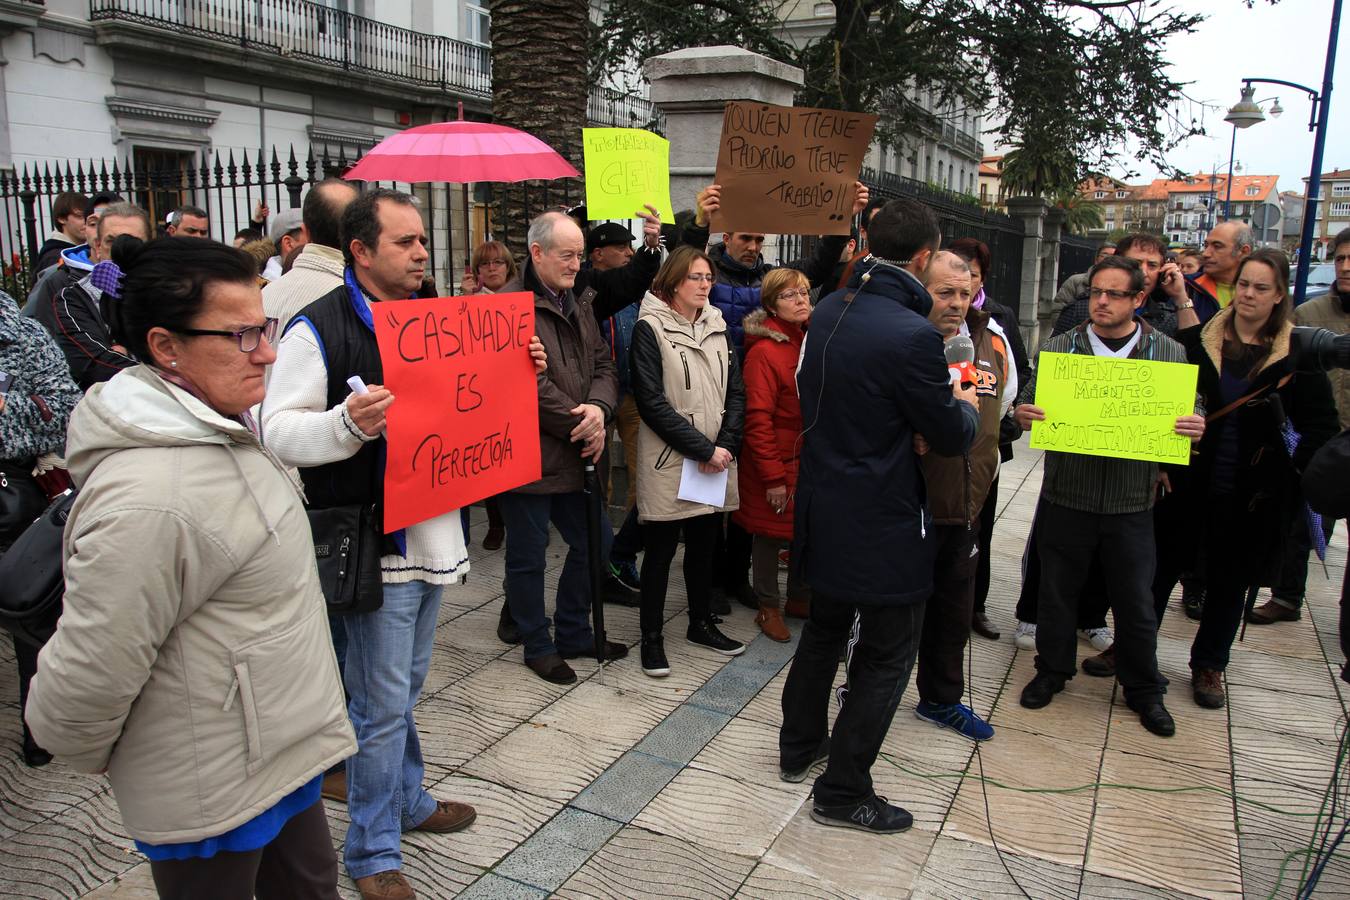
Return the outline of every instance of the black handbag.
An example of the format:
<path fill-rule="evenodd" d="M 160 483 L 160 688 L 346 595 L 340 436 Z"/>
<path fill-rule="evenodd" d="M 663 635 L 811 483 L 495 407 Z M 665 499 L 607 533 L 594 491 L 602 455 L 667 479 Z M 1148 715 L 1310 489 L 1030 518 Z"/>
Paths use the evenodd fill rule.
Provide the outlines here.
<path fill-rule="evenodd" d="M 0 546 L 7 545 L 25 531 L 48 504 L 48 497 L 31 473 L 31 467 L 23 467 L 5 462 L 0 464 Z"/>
<path fill-rule="evenodd" d="M 54 633 L 61 611 L 65 587 L 63 569 L 63 531 L 78 492 L 69 490 L 55 498 L 16 540 L 0 559 L 0 627 L 14 634 L 17 638 L 40 648 Z"/>
<path fill-rule="evenodd" d="M 377 510 L 371 504 L 352 504 L 341 506 L 307 510 L 311 528 L 320 582 L 330 613 L 344 615 L 368 613 L 380 609 L 383 599 L 380 559 L 382 541 Z"/>

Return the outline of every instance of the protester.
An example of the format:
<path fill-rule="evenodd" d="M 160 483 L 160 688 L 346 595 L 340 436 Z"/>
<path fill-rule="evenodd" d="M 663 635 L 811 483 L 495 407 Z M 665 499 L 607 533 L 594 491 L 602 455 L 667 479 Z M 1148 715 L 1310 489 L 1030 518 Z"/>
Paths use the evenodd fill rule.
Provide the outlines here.
<path fill-rule="evenodd" d="M 166 222 L 166 235 L 171 236 L 201 238 L 210 238 L 208 213 L 202 208 L 189 204 L 185 204 L 174 209 L 169 215 Z"/>
<path fill-rule="evenodd" d="M 760 286 L 764 276 L 775 267 L 765 261 L 761 252 L 766 237 L 763 233 L 723 232 L 721 241 L 708 248 L 710 219 L 721 207 L 721 185 L 713 184 L 700 191 L 697 198 L 695 223 L 684 232 L 684 242 L 701 250 L 707 247 L 717 280 L 710 295 L 710 303 L 721 312 L 740 362 L 744 357 L 743 317 L 760 307 Z M 745 606 L 758 610 L 759 601 L 748 580 L 751 557 L 751 537 L 733 521 L 728 521 L 718 580 L 724 594 L 714 600 L 714 612 L 720 614 L 731 612 L 726 597 L 735 597 Z M 829 284 L 837 262 L 847 245 L 848 235 L 821 236 L 813 257 L 783 264 L 804 273 L 814 290 Z M 851 216 L 856 216 L 868 206 L 868 187 L 857 181 Z"/>
<path fill-rule="evenodd" d="M 1175 337 L 1177 329 L 1176 318 L 1178 308 L 1189 301 L 1189 292 L 1194 290 L 1186 281 L 1177 264 L 1166 260 L 1167 247 L 1160 237 L 1147 233 L 1137 232 L 1124 236 L 1117 245 L 1115 255 L 1131 258 L 1139 263 L 1145 278 L 1146 303 L 1135 315 L 1168 337 Z M 1083 282 L 1080 292 L 1060 311 L 1051 336 L 1066 332 L 1090 318 L 1091 303 L 1088 284 Z"/>
<path fill-rule="evenodd" d="M 961 702 L 964 692 L 964 650 L 971 631 L 976 561 L 988 549 L 976 543 L 980 511 L 999 465 L 999 425 L 1016 395 L 1016 373 L 1003 331 L 987 312 L 971 307 L 971 266 L 950 250 L 938 252 L 922 277 L 933 302 L 928 317 L 948 344 L 963 335 L 973 343 L 972 381 L 978 397 L 979 430 L 967 453 L 953 456 L 926 451 L 926 441 L 917 436 L 936 546 L 932 593 L 925 608 L 917 660 L 918 718 L 952 730 L 974 741 L 993 738 L 994 730 L 971 707 Z"/>
<path fill-rule="evenodd" d="M 67 360 L 72 376 L 81 388 L 86 390 L 96 383 L 108 380 L 120 371 L 136 365 L 137 361 L 126 349 L 112 338 L 100 308 L 101 292 L 86 270 L 78 281 L 68 284 L 32 310 L 31 315 L 46 327 Z M 150 239 L 150 219 L 143 209 L 127 203 L 118 203 L 103 208 L 90 235 L 87 262 L 91 266 L 110 257 L 111 247 L 118 237 L 126 234 L 145 241 Z M 72 274 L 77 271 L 76 248 L 65 254 Z"/>
<path fill-rule="evenodd" d="M 274 253 L 261 268 L 260 275 L 269 283 L 280 278 L 283 273 L 283 262 L 286 257 L 309 240 L 303 224 L 303 209 L 292 208 L 283 210 L 274 216 L 268 228 L 267 238 L 274 247 Z"/>
<path fill-rule="evenodd" d="M 282 467 L 262 449 L 246 411 L 261 399 L 263 367 L 272 361 L 276 321 L 264 317 L 251 263 L 232 247 L 173 238 L 148 244 L 124 235 L 98 273 L 114 337 L 144 362 L 91 389 L 72 417 L 66 449 L 70 472 L 81 491 L 66 527 L 64 610 L 56 632 L 41 653 L 26 716 L 38 741 L 78 771 L 108 774 L 123 824 L 149 861 L 156 888 L 163 898 L 337 897 L 336 859 L 319 793 L 322 770 L 356 750 L 324 617 L 324 601 L 312 563 L 313 548 L 301 498 Z"/>
<path fill-rule="evenodd" d="M 1188 279 L 1191 294 L 1196 304 L 1196 312 L 1201 324 L 1206 322 L 1221 309 L 1226 308 L 1232 300 L 1237 271 L 1242 261 L 1255 248 L 1255 236 L 1251 227 L 1239 222 L 1218 223 L 1207 235 L 1201 253 L 1203 268 L 1200 274 Z"/>
<path fill-rule="evenodd" d="M 342 246 L 347 265 L 342 284 L 299 311 L 281 340 L 262 411 L 268 448 L 287 464 L 299 468 L 311 509 L 382 502 L 385 414 L 395 398 L 383 384 L 383 370 L 373 328 L 374 306 L 408 299 L 421 283 L 428 256 L 421 213 L 413 196 L 395 190 L 372 189 L 347 204 L 342 219 Z M 344 849 L 345 865 L 365 900 L 413 897 L 413 891 L 402 874 L 401 832 L 415 830 L 442 833 L 466 828 L 477 815 L 468 804 L 432 798 L 423 785 L 425 771 L 413 712 L 429 667 L 443 586 L 460 582 L 470 569 L 458 509 L 384 535 L 380 562 L 384 604 L 374 611 L 346 616 L 345 681 L 360 751 L 347 764 L 345 786 L 351 820 Z M 347 383 L 353 374 L 364 379 L 368 393 L 356 394 Z"/>
<path fill-rule="evenodd" d="M 1296 621 L 1301 617 L 1312 538 L 1301 517 L 1296 517 L 1287 536 L 1279 581 L 1272 588 L 1270 600 L 1250 611 L 1245 619 L 1250 623 L 1261 625 L 1285 621 Z M 1327 294 L 1304 303 L 1293 310 L 1295 325 L 1323 328 L 1339 334 L 1350 333 L 1350 227 L 1339 232 L 1333 239 L 1330 253 L 1335 269 L 1335 279 Z M 1328 371 L 1341 429 L 1350 428 L 1350 369 L 1337 368 Z M 1323 520 L 1324 536 L 1329 543 L 1335 519 L 1326 516 Z"/>
<path fill-rule="evenodd" d="M 1184 276 L 1188 276 L 1198 275 L 1201 271 L 1203 267 L 1203 263 L 1201 255 L 1199 251 L 1191 249 L 1184 249 L 1177 256 L 1177 264 Z"/>
<path fill-rule="evenodd" d="M 1014 369 L 1004 390 L 1004 398 L 1009 404 L 1016 398 L 1018 385 L 1030 380 L 1031 371 L 1017 315 L 1011 308 L 997 301 L 987 293 L 985 277 L 992 265 L 992 256 L 987 245 L 974 238 L 961 238 L 951 242 L 948 248 L 966 262 L 971 269 L 972 308 L 988 313 L 992 322 L 1000 331 L 1012 355 Z M 993 532 L 997 511 L 999 476 L 996 471 L 981 509 L 977 544 L 981 549 L 976 561 L 974 596 L 971 631 L 989 640 L 998 640 L 1001 635 L 988 618 L 986 608 L 990 579 L 990 563 Z M 999 447 L 1000 464 L 1013 459 L 1013 444 L 1022 434 L 1009 412 L 1000 422 Z"/>
<path fill-rule="evenodd" d="M 262 273 L 269 260 L 276 257 L 276 246 L 270 239 L 262 238 L 246 242 L 237 248 L 247 256 L 254 261 L 259 273 L 256 277 L 260 289 L 270 282 Z"/>
<path fill-rule="evenodd" d="M 52 206 L 53 229 L 39 249 L 34 271 L 40 272 L 57 263 L 62 251 L 85 243 L 85 210 L 89 205 L 89 199 L 81 193 L 65 191 L 55 195 Z"/>
<path fill-rule="evenodd" d="M 1082 296 L 1088 287 L 1088 272 L 1080 272 L 1071 275 L 1062 283 L 1054 298 L 1052 307 L 1057 315 L 1066 307 Z M 1114 255 L 1120 252 L 1115 243 L 1108 241 L 1099 245 L 1094 257 L 1094 265 L 1107 256 Z"/>
<path fill-rule="evenodd" d="M 1203 522 L 1206 597 L 1198 631 L 1191 648 L 1192 690 L 1197 705 L 1215 709 L 1225 706 L 1223 679 L 1250 586 L 1276 583 L 1287 537 L 1298 518 L 1304 517 L 1299 477 L 1314 453 L 1338 431 L 1337 413 L 1329 381 L 1323 373 L 1298 372 L 1288 350 L 1292 325 L 1288 258 L 1282 251 L 1261 248 L 1245 256 L 1235 272 L 1233 301 L 1201 327 L 1195 309 L 1182 310 L 1180 338 L 1191 361 L 1199 366 L 1198 390 L 1211 413 L 1193 478 L 1200 487 L 1192 515 Z M 1300 435 L 1295 450 L 1286 441 L 1286 427 Z"/>
<path fill-rule="evenodd" d="M 251 226 L 240 229 L 236 232 L 232 242 L 233 246 L 237 249 L 242 248 L 245 244 L 264 239 L 261 230 Z"/>
<path fill-rule="evenodd" d="M 33 475 L 38 458 L 48 454 L 62 455 L 70 415 L 81 395 L 61 354 L 48 332 L 39 324 L 21 316 L 15 299 L 0 291 L 0 372 L 10 379 L 0 394 L 0 470 L 7 492 L 15 499 L 6 504 L 6 518 L 0 525 L 0 555 L 5 551 L 45 508 L 45 495 Z M 41 766 L 49 762 L 52 756 L 35 742 L 26 722 L 22 722 L 31 680 L 37 666 L 38 648 L 15 637 L 14 646 L 18 669 L 20 713 L 23 730 L 21 753 L 28 766 Z"/>
<path fill-rule="evenodd" d="M 585 247 L 580 229 L 563 213 L 549 212 L 534 219 L 527 235 L 530 255 L 519 278 L 503 287 L 503 292 L 528 291 L 534 294 L 536 326 L 552 364 L 539 381 L 541 479 L 497 497 L 506 528 L 505 589 L 509 613 L 523 643 L 524 663 L 542 679 L 557 684 L 573 683 L 577 676 L 565 660 L 595 654 L 595 641 L 588 614 L 593 601 L 589 582 L 586 505 L 591 499 L 583 490 L 584 463 L 599 461 L 605 445 L 605 424 L 617 404 L 617 377 L 592 309 L 593 289 L 576 290 Z M 570 547 L 557 585 L 555 613 L 558 637 L 555 644 L 545 610 L 544 581 L 550 522 Z M 623 644 L 607 641 L 602 653 L 608 660 L 623 658 L 629 649 Z M 612 535 L 609 528 L 600 528 L 601 559 L 608 557 Z"/>
<path fill-rule="evenodd" d="M 912 199 L 888 202 L 872 219 L 869 235 L 871 254 L 857 265 L 848 289 L 823 299 L 814 311 L 797 378 L 804 420 L 791 563 L 812 590 L 811 608 L 783 691 L 783 724 L 780 736 L 780 778 L 802 782 L 816 762 L 828 758 L 827 768 L 815 783 L 811 817 L 818 822 L 886 834 L 906 830 L 913 822 L 909 813 L 875 795 L 870 772 L 899 703 L 917 651 L 924 604 L 931 593 L 935 545 L 923 505 L 923 481 L 913 435 L 922 432 L 931 451 L 956 456 L 968 451 L 978 429 L 975 390 L 950 383 L 940 336 L 926 319 L 933 303 L 919 279 L 939 245 L 940 229 L 934 212 Z M 846 682 L 832 736 L 828 732 L 827 708 L 839 663 L 847 645 Z"/>
<path fill-rule="evenodd" d="M 752 582 L 760 606 L 755 620 L 765 635 L 781 643 L 792 639 L 780 609 L 779 556 L 791 544 L 798 458 L 798 438 L 803 427 L 796 383 L 796 368 L 812 308 L 809 281 L 797 269 L 777 268 L 765 275 L 761 291 L 761 308 L 744 319 L 747 349 L 744 372 L 745 420 L 739 474 L 739 508 L 732 516 L 739 526 L 752 535 Z M 810 592 L 790 568 L 787 589 L 787 614 L 796 618 L 808 618 Z"/>
<path fill-rule="evenodd" d="M 348 206 L 359 194 L 353 183 L 335 177 L 325 179 L 310 188 L 302 204 L 302 223 L 305 239 L 290 271 L 263 289 L 264 308 L 268 315 L 279 320 L 284 331 L 297 313 L 311 303 L 340 287 L 343 281 L 344 263 L 340 232 L 343 216 Z"/>
<path fill-rule="evenodd" d="M 642 423 L 638 435 L 637 502 L 645 550 L 641 574 L 641 665 L 647 676 L 665 677 L 670 671 L 662 637 L 669 570 L 682 532 L 685 546 L 684 574 L 688 600 L 688 641 L 726 656 L 737 656 L 746 648 L 717 629 L 711 607 L 711 565 L 721 514 L 736 509 L 738 500 L 735 456 L 740 448 L 745 399 L 739 366 L 721 312 L 707 302 L 715 276 L 709 255 L 689 246 L 674 251 L 658 273 L 642 305 L 629 356 L 630 378 Z M 723 475 L 721 488 L 711 488 L 722 499 L 703 502 L 680 498 L 690 460 L 702 475 Z"/>
<path fill-rule="evenodd" d="M 1175 733 L 1175 723 L 1163 703 L 1166 682 L 1158 670 L 1156 656 L 1157 618 L 1151 598 L 1156 557 L 1152 510 L 1160 466 L 1150 461 L 1047 451 L 1044 476 L 1036 519 L 1037 547 L 1041 561 L 1039 616 L 1035 637 L 1037 674 L 1022 691 L 1021 705 L 1032 710 L 1047 706 L 1077 670 L 1075 631 L 1080 597 L 1094 562 L 1101 566 L 1116 626 L 1115 659 L 1126 702 L 1149 732 L 1166 737 Z M 1092 303 L 1089 320 L 1050 340 L 1042 350 L 1049 352 L 1168 362 L 1185 362 L 1182 347 L 1134 316 L 1147 299 L 1145 274 L 1135 259 L 1112 255 L 1088 271 Z M 1034 404 L 1036 377 L 1032 377 L 1014 414 L 1024 429 L 1045 418 L 1045 410 Z M 1176 434 L 1198 442 L 1206 427 L 1201 415 L 1182 415 L 1175 422 Z"/>
<path fill-rule="evenodd" d="M 482 243 L 475 249 L 471 257 L 471 263 L 461 282 L 460 293 L 467 295 L 482 293 L 491 294 L 499 291 L 510 281 L 518 277 L 518 268 L 506 245 L 494 239 Z M 489 526 L 482 545 L 485 550 L 495 551 L 501 548 L 505 537 L 504 524 L 496 498 L 486 498 L 484 503 L 488 518 Z M 519 642 L 519 635 L 509 617 L 509 609 L 504 605 L 501 623 L 508 624 L 515 633 L 508 635 L 514 639 L 505 642 L 514 644 Z"/>

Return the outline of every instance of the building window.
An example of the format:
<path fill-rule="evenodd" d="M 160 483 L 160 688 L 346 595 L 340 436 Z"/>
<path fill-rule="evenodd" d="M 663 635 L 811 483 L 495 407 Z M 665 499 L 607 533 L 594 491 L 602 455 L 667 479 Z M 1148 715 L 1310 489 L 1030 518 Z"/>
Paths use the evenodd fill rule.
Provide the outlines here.
<path fill-rule="evenodd" d="M 1332 196 L 1350 196 L 1350 182 L 1342 183 L 1334 184 L 1331 189 Z"/>
<path fill-rule="evenodd" d="M 1094 191 L 1094 199 L 1099 200 L 1103 200 L 1106 196 L 1106 192 L 1102 190 Z"/>
<path fill-rule="evenodd" d="M 940 185 L 945 183 L 944 178 L 945 163 L 941 159 L 938 163 L 937 174 L 938 172 L 938 182 Z"/>
<path fill-rule="evenodd" d="M 1245 191 L 1245 195 L 1249 197 L 1257 197 L 1260 193 L 1260 188 L 1256 186 L 1248 186 Z"/>
<path fill-rule="evenodd" d="M 823 2 L 814 4 L 813 13 L 814 17 L 829 17 L 833 18 L 835 15 L 835 11 L 833 3 L 825 3 Z"/>
<path fill-rule="evenodd" d="M 184 191 L 184 174 L 189 166 L 193 165 L 193 154 L 187 152 L 137 146 L 133 148 L 133 163 L 138 176 L 135 183 L 142 188 L 133 192 L 134 202 L 149 213 L 152 223 L 162 223 L 170 211 L 186 203 L 201 202 Z"/>
<path fill-rule="evenodd" d="M 1350 202 L 1339 202 L 1331 204 L 1330 212 L 1330 216 L 1339 218 L 1350 217 Z"/>
<path fill-rule="evenodd" d="M 1115 195 L 1117 199 L 1125 200 L 1128 194 L 1127 191 L 1122 190 L 1118 190 Z"/>
<path fill-rule="evenodd" d="M 465 19 L 464 40 L 483 46 L 490 46 L 490 15 L 488 10 L 484 7 L 466 3 L 465 10 Z"/>

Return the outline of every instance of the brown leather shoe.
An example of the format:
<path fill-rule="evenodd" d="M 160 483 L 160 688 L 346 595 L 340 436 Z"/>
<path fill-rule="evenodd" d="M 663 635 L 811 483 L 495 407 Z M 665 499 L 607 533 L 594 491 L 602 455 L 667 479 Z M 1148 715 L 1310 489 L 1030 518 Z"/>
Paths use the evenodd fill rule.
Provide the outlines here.
<path fill-rule="evenodd" d="M 787 642 L 791 640 L 791 634 L 786 625 L 779 608 L 775 605 L 771 607 L 764 606 L 760 608 L 755 620 L 760 627 L 762 632 L 771 639 L 778 642 Z"/>
<path fill-rule="evenodd" d="M 1090 676 L 1101 677 L 1115 677 L 1117 668 L 1116 663 L 1115 644 L 1095 656 L 1088 657 L 1082 660 L 1081 665 L 1082 671 Z"/>
<path fill-rule="evenodd" d="M 347 782 L 345 769 L 323 775 L 321 787 L 321 796 L 338 802 L 347 803 Z"/>
<path fill-rule="evenodd" d="M 1000 636 L 1000 632 L 993 627 L 987 616 L 984 612 L 976 611 L 972 617 L 972 631 L 976 634 L 986 639 L 993 641 L 999 640 Z"/>
<path fill-rule="evenodd" d="M 810 602 L 809 598 L 790 598 L 786 600 L 784 608 L 784 614 L 786 617 L 802 619 L 809 619 L 810 609 Z"/>
<path fill-rule="evenodd" d="M 576 681 L 577 677 L 574 671 L 559 654 L 555 652 L 538 658 L 525 660 L 525 664 L 541 678 L 546 681 L 556 684 L 570 684 Z"/>
<path fill-rule="evenodd" d="M 473 807 L 457 801 L 437 800 L 436 811 L 413 830 L 437 833 L 448 833 L 461 830 L 471 824 L 476 818 L 476 812 Z"/>
<path fill-rule="evenodd" d="M 354 880 L 363 900 L 414 900 L 415 894 L 410 884 L 398 870 L 388 870 Z"/>
<path fill-rule="evenodd" d="M 1222 672 L 1210 669 L 1198 669 L 1193 672 L 1192 685 L 1195 702 L 1200 706 L 1213 709 L 1219 709 L 1224 707 L 1226 700 L 1222 677 Z"/>
<path fill-rule="evenodd" d="M 1259 606 L 1252 609 L 1245 618 L 1248 623 L 1258 625 L 1264 625 L 1287 621 L 1298 621 L 1301 617 L 1301 611 L 1287 607 L 1272 599 Z"/>

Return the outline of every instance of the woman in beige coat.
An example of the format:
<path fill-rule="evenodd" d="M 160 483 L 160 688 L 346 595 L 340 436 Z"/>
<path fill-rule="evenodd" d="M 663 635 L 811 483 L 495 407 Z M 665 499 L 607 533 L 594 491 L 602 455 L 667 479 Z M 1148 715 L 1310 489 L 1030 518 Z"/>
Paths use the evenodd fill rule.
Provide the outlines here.
<path fill-rule="evenodd" d="M 673 252 L 652 281 L 651 289 L 642 302 L 629 353 L 630 380 L 641 421 L 638 438 L 637 505 L 645 552 L 641 573 L 641 652 L 643 672 L 656 678 L 670 674 L 661 636 L 669 571 L 682 531 L 685 545 L 684 574 L 689 603 L 688 641 L 731 657 L 744 651 L 744 645 L 721 634 L 711 611 L 710 597 L 714 547 L 721 514 L 738 506 L 735 454 L 739 451 L 744 414 L 744 391 L 736 358 L 721 312 L 707 301 L 715 277 L 709 257 L 692 247 L 682 247 Z M 699 474 L 722 479 L 716 498 L 683 499 Z"/>
<path fill-rule="evenodd" d="M 65 607 L 57 632 L 41 653 L 26 716 L 39 743 L 78 771 L 107 774 L 127 830 L 147 857 L 161 898 L 336 898 L 337 863 L 319 793 L 322 772 L 355 751 L 314 560 L 314 546 L 299 491 L 255 434 L 248 411 L 262 399 L 264 368 L 273 361 L 277 320 L 265 318 L 253 263 L 236 249 L 192 238 L 166 238 L 146 244 L 125 236 L 95 273 L 113 336 L 144 362 L 91 389 L 72 415 L 66 446 L 70 473 L 81 491 L 64 533 Z"/>

